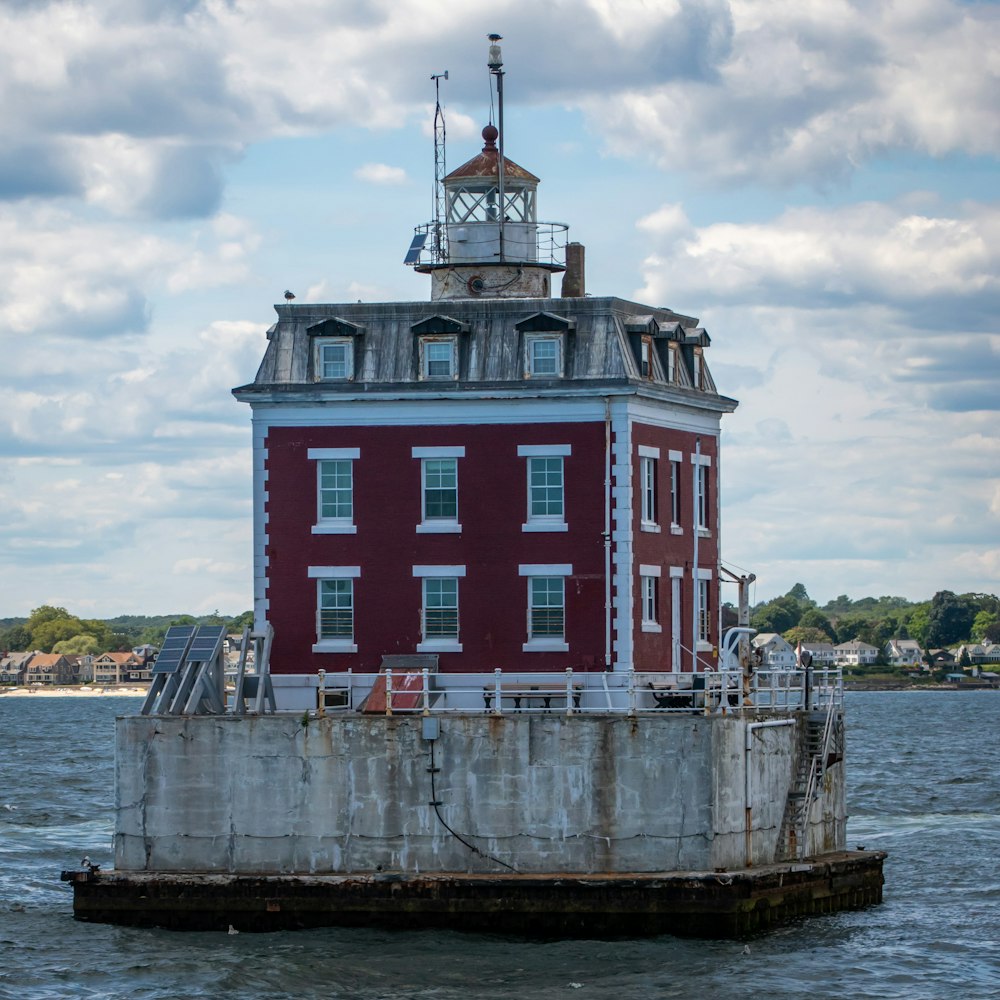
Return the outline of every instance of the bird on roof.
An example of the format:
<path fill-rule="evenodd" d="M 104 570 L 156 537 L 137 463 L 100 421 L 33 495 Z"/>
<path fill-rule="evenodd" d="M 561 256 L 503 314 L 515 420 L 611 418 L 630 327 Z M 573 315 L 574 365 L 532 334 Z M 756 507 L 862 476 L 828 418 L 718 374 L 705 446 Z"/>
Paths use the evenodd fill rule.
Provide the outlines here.
<path fill-rule="evenodd" d="M 284 293 L 284 297 L 286 301 L 291 302 L 296 296 L 291 291 L 286 289 Z"/>

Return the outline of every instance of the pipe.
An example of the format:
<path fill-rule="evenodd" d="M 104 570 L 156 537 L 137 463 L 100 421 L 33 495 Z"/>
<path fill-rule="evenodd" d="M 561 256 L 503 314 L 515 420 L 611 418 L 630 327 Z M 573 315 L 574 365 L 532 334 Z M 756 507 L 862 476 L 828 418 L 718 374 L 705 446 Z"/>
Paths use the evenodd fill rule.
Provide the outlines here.
<path fill-rule="evenodd" d="M 700 533 L 699 522 L 698 491 L 700 468 L 700 436 L 697 436 L 693 468 L 693 493 L 692 522 L 693 544 L 693 566 L 692 570 L 693 584 L 693 628 L 691 640 L 692 671 L 697 673 L 697 649 L 699 632 L 700 596 L 699 551 L 699 537 Z"/>
<path fill-rule="evenodd" d="M 790 726 L 795 724 L 795 719 L 782 719 L 748 723 L 746 728 L 745 745 L 745 867 L 752 867 L 752 774 L 750 766 L 750 756 L 752 751 L 754 730 Z"/>
<path fill-rule="evenodd" d="M 605 620 L 606 632 L 605 655 L 605 671 L 612 670 L 612 544 L 611 525 L 612 521 L 611 502 L 612 495 L 611 480 L 611 424 L 610 401 L 606 396 L 605 401 L 605 510 L 604 539 L 605 574 Z"/>

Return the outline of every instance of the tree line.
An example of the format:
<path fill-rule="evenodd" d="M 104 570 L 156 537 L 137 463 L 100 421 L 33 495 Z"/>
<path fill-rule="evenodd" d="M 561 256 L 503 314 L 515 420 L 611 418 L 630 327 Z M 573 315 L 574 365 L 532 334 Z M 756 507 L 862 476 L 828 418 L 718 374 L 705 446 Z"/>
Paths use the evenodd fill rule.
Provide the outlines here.
<path fill-rule="evenodd" d="M 929 601 L 911 602 L 899 596 L 867 597 L 856 600 L 843 594 L 821 606 L 810 598 L 804 585 L 797 582 L 787 594 L 755 605 L 751 612 L 751 626 L 761 632 L 777 632 L 793 645 L 799 642 L 829 642 L 836 644 L 858 639 L 881 650 L 890 639 L 914 639 L 923 648 L 942 648 L 965 642 L 1000 642 L 1000 599 L 996 595 L 981 593 L 956 594 L 948 590 L 938 591 Z"/>
<path fill-rule="evenodd" d="M 168 628 L 172 625 L 224 625 L 228 632 L 241 633 L 245 625 L 253 625 L 253 614 L 250 610 L 232 619 L 215 612 L 209 615 L 193 616 L 185 614 L 156 616 L 124 615 L 109 619 L 82 619 L 64 608 L 44 605 L 33 610 L 27 619 L 13 618 L 0 621 L 0 652 L 37 650 L 48 653 L 85 655 L 128 650 L 146 644 L 159 647 Z"/>

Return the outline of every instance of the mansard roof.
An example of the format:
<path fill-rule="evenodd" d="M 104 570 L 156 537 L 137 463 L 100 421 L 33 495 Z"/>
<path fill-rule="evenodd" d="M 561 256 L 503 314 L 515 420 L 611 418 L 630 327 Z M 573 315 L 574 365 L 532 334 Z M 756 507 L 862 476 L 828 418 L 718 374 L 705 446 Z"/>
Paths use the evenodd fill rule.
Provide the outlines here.
<path fill-rule="evenodd" d="M 700 388 L 692 380 L 692 351 L 695 344 L 708 347 L 708 339 L 695 318 L 613 297 L 449 299 L 443 313 L 441 301 L 275 305 L 278 321 L 268 332 L 267 350 L 253 383 L 233 390 L 239 399 L 291 400 L 345 394 L 407 391 L 425 394 L 511 390 L 534 394 L 575 390 L 630 392 L 720 412 L 732 412 L 737 402 L 719 395 L 702 359 Z M 418 340 L 423 335 L 457 335 L 458 377 L 447 382 L 420 378 Z M 341 337 L 350 331 L 364 331 L 364 336 L 353 336 L 352 371 L 347 379 L 322 381 L 316 373 L 315 348 L 324 336 Z M 561 375 L 526 378 L 527 342 L 532 336 L 562 336 Z M 645 371 L 641 360 L 642 338 L 636 331 L 653 336 L 659 363 Z"/>

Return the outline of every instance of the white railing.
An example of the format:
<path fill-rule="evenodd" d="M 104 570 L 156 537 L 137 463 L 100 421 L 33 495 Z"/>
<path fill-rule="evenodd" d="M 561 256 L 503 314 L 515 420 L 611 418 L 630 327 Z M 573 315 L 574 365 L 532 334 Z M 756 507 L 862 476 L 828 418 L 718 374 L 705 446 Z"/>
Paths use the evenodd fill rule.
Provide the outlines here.
<path fill-rule="evenodd" d="M 453 673 L 386 671 L 382 673 L 325 673 L 317 679 L 317 704 L 321 713 L 372 711 L 388 714 L 595 714 L 653 714 L 779 713 L 843 705 L 843 684 L 840 670 L 757 670 L 745 691 L 743 675 L 737 671 L 693 672 L 640 671 L 527 673 L 496 670 L 491 673 Z"/>

